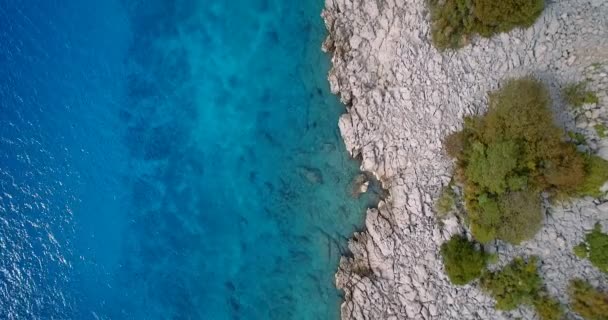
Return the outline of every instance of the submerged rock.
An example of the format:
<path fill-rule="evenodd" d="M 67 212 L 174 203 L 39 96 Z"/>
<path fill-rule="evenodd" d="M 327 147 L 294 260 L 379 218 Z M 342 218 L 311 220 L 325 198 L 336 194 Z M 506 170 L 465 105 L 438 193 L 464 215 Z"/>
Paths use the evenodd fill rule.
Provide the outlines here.
<path fill-rule="evenodd" d="M 315 184 L 322 184 L 323 182 L 323 176 L 321 170 L 317 168 L 313 168 L 301 166 L 297 168 L 297 171 L 299 175 L 310 183 Z"/>

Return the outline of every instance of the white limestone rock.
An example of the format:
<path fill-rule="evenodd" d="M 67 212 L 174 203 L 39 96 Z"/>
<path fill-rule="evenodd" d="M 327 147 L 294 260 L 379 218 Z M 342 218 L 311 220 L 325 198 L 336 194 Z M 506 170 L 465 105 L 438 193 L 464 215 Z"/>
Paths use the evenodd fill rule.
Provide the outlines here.
<path fill-rule="evenodd" d="M 366 222 L 367 232 L 355 234 L 349 245 L 353 257 L 342 257 L 335 284 L 344 292 L 345 300 L 341 307 L 342 319 L 525 319 L 534 319 L 534 312 L 528 308 L 520 308 L 512 312 L 496 312 L 493 300 L 472 285 L 455 287 L 446 278 L 438 251 L 441 243 L 462 229 L 455 218 L 447 219 L 441 227 L 434 218 L 432 203 L 451 176 L 452 162 L 444 156 L 441 145 L 443 137 L 461 127 L 463 116 L 482 112 L 486 109 L 487 92 L 497 89 L 506 79 L 531 74 L 547 83 L 557 111 L 567 110 L 559 92 L 565 84 L 585 79 L 591 65 L 608 62 L 608 2 L 600 0 L 549 1 L 543 14 L 532 28 L 520 29 L 488 39 L 475 38 L 469 46 L 456 51 L 438 52 L 429 41 L 430 28 L 425 0 L 327 0 L 323 16 L 330 34 L 323 47 L 332 54 L 332 68 L 328 77 L 332 91 L 347 105 L 348 113 L 340 118 L 339 126 L 349 154 L 362 157 L 362 169 L 373 173 L 391 194 L 377 209 L 369 210 Z M 572 248 L 583 240 L 587 227 L 599 221 L 608 227 L 606 209 L 590 198 L 550 207 L 547 223 L 535 238 L 518 247 L 499 243 L 496 247 L 503 263 L 518 254 L 535 254 L 542 258 L 541 272 L 550 292 L 566 303 L 567 279 L 579 277 L 592 281 L 601 288 L 608 289 L 608 280 L 588 263 L 572 255 Z M 608 88 L 608 78 L 599 70 L 594 78 L 595 89 Z M 571 130 L 576 124 L 573 117 L 561 116 L 557 120 Z M 608 120 L 607 111 L 591 111 L 592 121 Z M 600 104 L 593 109 L 606 110 L 606 98 L 600 95 Z M 580 120 L 581 129 L 588 130 L 589 120 Z M 602 156 L 608 157 L 608 153 L 598 144 Z"/>

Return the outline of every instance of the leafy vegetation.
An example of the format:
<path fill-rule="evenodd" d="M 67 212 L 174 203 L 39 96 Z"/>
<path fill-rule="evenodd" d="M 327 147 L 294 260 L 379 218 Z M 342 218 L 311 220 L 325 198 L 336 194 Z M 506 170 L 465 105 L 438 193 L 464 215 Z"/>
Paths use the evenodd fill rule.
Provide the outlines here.
<path fill-rule="evenodd" d="M 569 289 L 570 293 L 570 304 L 573 310 L 585 319 L 588 320 L 608 320 L 608 294 L 601 292 L 582 280 L 578 279 L 571 281 Z"/>
<path fill-rule="evenodd" d="M 542 84 L 530 77 L 510 81 L 500 90 L 489 95 L 489 109 L 486 115 L 466 118 L 463 130 L 447 137 L 444 142 L 446 152 L 457 159 L 456 179 L 464 185 L 464 199 L 472 234 L 479 241 L 483 243 L 498 239 L 517 244 L 534 236 L 542 224 L 544 217 L 541 207 L 541 191 L 560 197 L 586 195 L 597 196 L 602 194 L 599 189 L 608 178 L 608 163 L 600 158 L 579 153 L 573 143 L 565 142 L 562 131 L 554 124 L 552 114 L 549 108 L 550 99 L 546 89 Z"/>
<path fill-rule="evenodd" d="M 496 308 L 499 310 L 511 310 L 522 304 L 532 305 L 535 298 L 542 289 L 542 281 L 537 271 L 537 262 L 536 258 L 530 258 L 529 262 L 521 258 L 516 258 L 508 265 L 498 272 L 493 272 L 487 273 L 482 277 L 480 282 L 483 289 L 492 295 L 496 301 Z"/>
<path fill-rule="evenodd" d="M 585 236 L 585 241 L 574 248 L 575 254 L 581 258 L 588 258 L 592 264 L 603 272 L 608 273 L 608 234 L 603 233 L 601 230 L 601 226 L 598 222 L 592 231 Z"/>
<path fill-rule="evenodd" d="M 593 92 L 586 89 L 587 82 L 579 82 L 581 83 L 571 84 L 565 87 L 562 92 L 566 102 L 575 107 L 579 108 L 586 104 L 594 104 L 599 102 L 597 95 Z"/>
<path fill-rule="evenodd" d="M 545 294 L 540 294 L 533 300 L 533 305 L 538 315 L 541 320 L 559 320 L 563 319 L 564 313 L 564 309 L 562 305 L 556 299 L 552 298 Z"/>
<path fill-rule="evenodd" d="M 464 285 L 481 276 L 483 270 L 485 269 L 487 255 L 482 251 L 478 250 L 473 242 L 468 241 L 466 237 L 459 235 L 455 235 L 441 246 L 441 252 L 446 272 L 452 283 L 458 285 Z"/>
<path fill-rule="evenodd" d="M 538 273 L 537 266 L 537 259 L 533 257 L 526 261 L 521 258 L 516 258 L 508 265 L 498 272 L 491 272 L 483 275 L 480 282 L 483 289 L 491 294 L 496 300 L 496 308 L 499 310 L 511 310 L 522 304 L 534 306 L 540 319 L 545 320 L 560 320 L 563 316 L 563 308 L 561 304 L 553 298 L 549 297 L 542 285 L 542 281 Z"/>
<path fill-rule="evenodd" d="M 472 36 L 476 34 L 486 37 L 490 37 L 496 33 L 507 32 L 518 27 L 530 27 L 540 15 L 544 7 L 544 0 L 503 0 L 499 1 L 491 0 L 429 0 L 432 23 L 432 41 L 438 49 L 459 48 L 467 44 Z"/>
<path fill-rule="evenodd" d="M 593 231 L 586 236 L 586 241 L 588 245 L 589 249 L 589 253 L 588 257 L 591 263 L 603 272 L 608 273 L 608 234 L 602 233 L 600 224 L 597 222 Z"/>
<path fill-rule="evenodd" d="M 575 189 L 574 195 L 579 196 L 601 197 L 604 193 L 600 189 L 608 179 L 608 161 L 605 160 L 597 156 L 585 156 L 584 162 L 585 166 L 585 173 L 586 177 L 582 183 Z"/>
<path fill-rule="evenodd" d="M 586 244 L 585 243 L 581 243 L 573 248 L 573 253 L 578 257 L 581 259 L 584 259 L 588 257 L 588 249 Z"/>
<path fill-rule="evenodd" d="M 451 188 L 448 186 L 443 189 L 441 194 L 439 198 L 436 203 L 435 208 L 437 212 L 440 216 L 444 216 L 451 212 L 454 207 L 456 202 L 455 198 L 456 196 Z"/>
<path fill-rule="evenodd" d="M 604 138 L 608 136 L 608 128 L 603 124 L 596 124 L 594 127 L 597 133 L 600 138 Z"/>
<path fill-rule="evenodd" d="M 486 258 L 487 264 L 495 264 L 499 262 L 499 257 L 498 253 L 488 253 L 490 254 L 486 254 Z"/>
<path fill-rule="evenodd" d="M 575 143 L 577 145 L 584 145 L 587 143 L 584 134 L 583 134 L 579 132 L 573 132 L 571 131 L 567 133 L 571 141 Z"/>

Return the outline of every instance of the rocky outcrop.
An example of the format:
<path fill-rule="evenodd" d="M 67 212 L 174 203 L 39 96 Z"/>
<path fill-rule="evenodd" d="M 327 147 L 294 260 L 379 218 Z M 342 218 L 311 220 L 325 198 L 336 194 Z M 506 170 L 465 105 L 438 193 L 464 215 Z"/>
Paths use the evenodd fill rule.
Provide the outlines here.
<path fill-rule="evenodd" d="M 490 39 L 475 39 L 473 43 L 458 51 L 439 52 L 430 45 L 428 15 L 424 0 L 327 0 L 323 16 L 330 34 L 322 47 L 333 54 L 329 79 L 332 89 L 347 106 L 348 112 L 340 118 L 339 126 L 349 154 L 362 157 L 362 169 L 374 174 L 391 194 L 375 209 L 369 209 L 366 221 L 366 231 L 355 235 L 349 244 L 353 257 L 343 257 L 336 278 L 337 286 L 345 292 L 342 319 L 510 319 L 515 318 L 534 319 L 532 309 L 521 308 L 511 312 L 496 312 L 493 307 L 493 300 L 471 285 L 459 287 L 451 285 L 444 273 L 438 248 L 451 235 L 462 230 L 455 218 L 437 224 L 432 205 L 442 187 L 450 180 L 452 164 L 442 153 L 441 141 L 444 136 L 459 129 L 464 115 L 483 112 L 486 107 L 487 92 L 495 89 L 508 78 L 532 74 L 549 86 L 560 122 L 567 128 L 592 136 L 589 125 L 576 129 L 577 122 L 562 101 L 559 92 L 566 83 L 583 80 L 590 67 L 602 68 L 593 75 L 600 80 L 593 82 L 597 90 L 607 90 L 606 66 L 608 62 L 608 3 L 602 0 L 548 1 L 546 10 L 533 27 L 495 36 Z M 503 264 L 516 254 L 536 254 L 542 259 L 541 271 L 551 293 L 567 302 L 566 284 L 570 277 L 582 277 L 603 288 L 608 288 L 607 277 L 572 254 L 572 247 L 582 240 L 585 231 L 598 220 L 608 229 L 608 215 L 604 205 L 592 198 L 549 207 L 546 225 L 534 239 L 517 248 L 502 244 L 487 249 L 498 250 Z M 605 93 L 597 106 L 586 106 L 595 122 L 608 120 Z M 594 149 L 607 145 L 597 137 Z"/>

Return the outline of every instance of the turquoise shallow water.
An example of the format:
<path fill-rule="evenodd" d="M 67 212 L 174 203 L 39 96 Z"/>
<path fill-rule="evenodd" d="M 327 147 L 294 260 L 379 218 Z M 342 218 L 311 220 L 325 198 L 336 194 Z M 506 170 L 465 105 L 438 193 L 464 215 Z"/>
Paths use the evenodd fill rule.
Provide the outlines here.
<path fill-rule="evenodd" d="M 91 1 L 50 3 L 36 6 L 21 2 L 0 5 L 3 31 L 1 56 L 6 63 L 2 93 L 0 199 L 2 257 L 0 267 L 1 318 L 202 319 L 338 319 L 340 295 L 333 285 L 333 276 L 349 235 L 362 224 L 364 209 L 374 201 L 373 196 L 352 199 L 350 182 L 357 173 L 357 164 L 347 157 L 337 129 L 338 116 L 345 110 L 328 90 L 326 75 L 330 61 L 319 49 L 325 33 L 320 15 L 322 0 L 305 2 L 261 0 L 235 1 L 205 0 L 153 1 L 122 0 L 99 3 Z"/>

